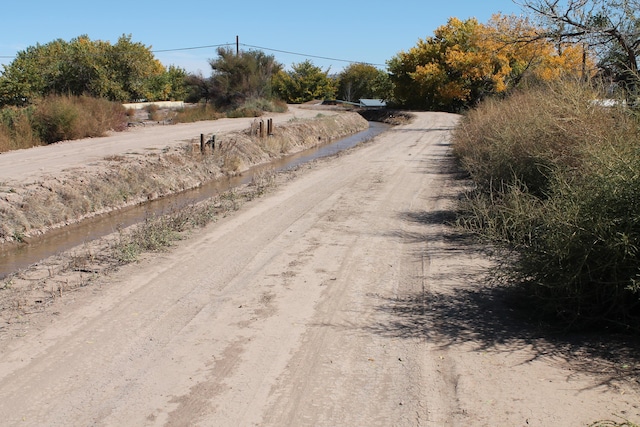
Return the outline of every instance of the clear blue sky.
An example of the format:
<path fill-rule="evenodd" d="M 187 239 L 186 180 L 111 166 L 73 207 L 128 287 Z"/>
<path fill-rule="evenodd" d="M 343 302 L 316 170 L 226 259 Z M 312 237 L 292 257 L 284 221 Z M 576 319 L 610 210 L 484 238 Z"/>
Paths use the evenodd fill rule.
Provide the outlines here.
<path fill-rule="evenodd" d="M 511 0 L 326 0 L 320 1 L 188 0 L 180 1 L 112 0 L 108 1 L 74 0 L 5 0 L 3 5 L 0 42 L 0 64 L 9 64 L 17 52 L 39 43 L 45 44 L 56 39 L 70 40 L 85 33 L 92 40 L 116 41 L 122 34 L 131 35 L 133 40 L 149 46 L 165 66 L 174 65 L 184 68 L 189 72 L 201 72 L 207 77 L 211 71 L 208 60 L 216 57 L 216 47 L 186 49 L 230 43 L 234 48 L 237 35 L 244 51 L 258 46 L 287 67 L 308 59 L 324 69 L 330 67 L 332 72 L 338 72 L 352 61 L 372 63 L 384 68 L 386 62 L 399 52 L 415 46 L 418 40 L 432 36 L 434 30 L 452 17 L 463 19 L 474 17 L 484 23 L 495 13 L 522 15 L 522 9 Z"/>

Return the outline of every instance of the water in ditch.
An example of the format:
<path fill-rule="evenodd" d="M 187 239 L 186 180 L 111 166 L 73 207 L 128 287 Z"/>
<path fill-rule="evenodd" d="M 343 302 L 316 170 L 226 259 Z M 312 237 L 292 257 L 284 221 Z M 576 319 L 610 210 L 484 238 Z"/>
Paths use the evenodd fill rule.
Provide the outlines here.
<path fill-rule="evenodd" d="M 52 231 L 42 236 L 30 240 L 28 244 L 8 244 L 0 245 L 0 279 L 48 257 L 65 251 L 132 225 L 143 221 L 147 218 L 163 214 L 172 210 L 211 198 L 228 190 L 251 182 L 255 173 L 266 168 L 277 171 L 282 171 L 294 168 L 309 161 L 333 155 L 339 152 L 353 147 L 359 143 L 370 139 L 387 130 L 389 126 L 381 123 L 371 122 L 369 128 L 354 135 L 291 155 L 266 165 L 261 165 L 247 171 L 240 176 L 210 182 L 200 187 L 139 205 L 133 206 L 88 219 L 84 221 Z"/>

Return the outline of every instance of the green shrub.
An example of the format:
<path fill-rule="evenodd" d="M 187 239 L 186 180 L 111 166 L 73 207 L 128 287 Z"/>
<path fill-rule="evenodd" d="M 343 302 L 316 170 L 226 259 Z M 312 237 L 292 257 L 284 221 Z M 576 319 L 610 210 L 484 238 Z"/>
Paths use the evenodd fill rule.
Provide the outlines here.
<path fill-rule="evenodd" d="M 460 224 L 514 254 L 504 273 L 511 282 L 524 284 L 539 313 L 553 314 L 571 327 L 608 324 L 640 329 L 640 125 L 631 112 L 622 108 L 604 108 L 593 102 L 596 92 L 588 87 L 572 83 L 519 93 L 503 101 L 489 101 L 468 114 L 454 134 L 454 152 L 477 185 L 473 193 L 461 206 Z"/>
<path fill-rule="evenodd" d="M 568 177 L 559 173 L 554 178 L 553 193 L 540 212 L 538 224 L 532 231 L 532 237 L 524 249 L 519 271 L 521 278 L 528 278 L 535 286 L 531 287 L 542 300 L 546 301 L 552 311 L 562 316 L 568 322 L 582 324 L 604 320 L 622 325 L 632 318 L 640 319 L 640 156 L 639 147 L 624 153 L 618 152 L 610 147 L 600 147 L 594 157 L 587 158 L 583 167 L 584 174 Z"/>

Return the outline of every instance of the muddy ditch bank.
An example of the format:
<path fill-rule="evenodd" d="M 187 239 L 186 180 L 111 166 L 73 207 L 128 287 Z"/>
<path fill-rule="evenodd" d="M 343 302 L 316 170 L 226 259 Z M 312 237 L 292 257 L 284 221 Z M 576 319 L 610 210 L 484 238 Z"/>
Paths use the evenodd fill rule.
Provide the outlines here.
<path fill-rule="evenodd" d="M 323 113 L 312 119 L 298 119 L 274 127 L 272 135 L 263 137 L 258 136 L 258 119 L 249 129 L 217 135 L 214 149 L 207 143 L 202 152 L 200 137 L 196 136 L 191 140 L 178 145 L 168 146 L 161 150 L 116 155 L 51 176 L 44 176 L 32 182 L 0 189 L 0 244 L 25 243 L 54 229 L 62 228 L 85 219 L 195 188 L 205 183 L 238 175 L 255 165 L 266 164 L 287 155 L 362 131 L 368 127 L 368 122 L 358 113 Z"/>

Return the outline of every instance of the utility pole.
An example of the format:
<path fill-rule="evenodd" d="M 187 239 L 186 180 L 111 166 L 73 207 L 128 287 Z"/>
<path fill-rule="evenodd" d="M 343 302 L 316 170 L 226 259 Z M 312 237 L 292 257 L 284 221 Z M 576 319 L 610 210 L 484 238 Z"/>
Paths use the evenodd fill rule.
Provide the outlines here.
<path fill-rule="evenodd" d="M 236 56 L 239 56 L 239 37 L 237 34 L 236 39 Z"/>

